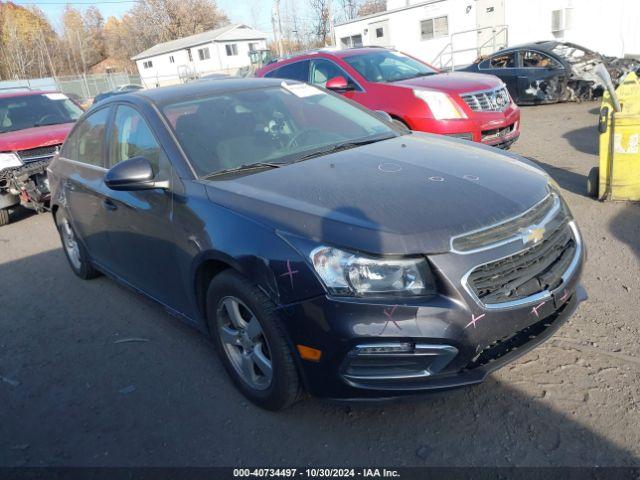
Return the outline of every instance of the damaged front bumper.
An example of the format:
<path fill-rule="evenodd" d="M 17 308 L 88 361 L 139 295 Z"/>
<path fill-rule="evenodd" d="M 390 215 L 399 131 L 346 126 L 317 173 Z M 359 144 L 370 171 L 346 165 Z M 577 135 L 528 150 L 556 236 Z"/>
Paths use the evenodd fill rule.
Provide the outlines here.
<path fill-rule="evenodd" d="M 46 171 L 51 159 L 42 160 L 29 162 L 19 167 L 6 168 L 0 171 L 0 208 L 9 208 L 21 204 L 26 207 L 34 210 L 38 212 L 42 212 L 47 210 L 50 199 L 50 191 Z"/>

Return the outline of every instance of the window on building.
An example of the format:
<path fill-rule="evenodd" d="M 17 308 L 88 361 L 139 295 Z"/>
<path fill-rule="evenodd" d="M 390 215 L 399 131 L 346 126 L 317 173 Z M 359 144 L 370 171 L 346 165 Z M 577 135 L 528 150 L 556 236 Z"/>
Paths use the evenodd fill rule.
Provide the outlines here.
<path fill-rule="evenodd" d="M 376 38 L 380 38 L 384 37 L 384 28 L 382 27 L 378 27 L 380 28 L 376 28 L 375 32 L 376 36 Z"/>
<path fill-rule="evenodd" d="M 192 62 L 193 60 L 192 53 L 190 49 L 187 49 L 188 57 L 189 62 Z"/>
<path fill-rule="evenodd" d="M 200 61 L 210 59 L 210 52 L 208 47 L 206 47 L 204 48 L 198 49 L 198 54 Z"/>
<path fill-rule="evenodd" d="M 226 46 L 225 44 L 226 51 L 226 55 L 229 56 L 234 56 L 238 55 L 238 53 L 237 44 L 227 44 Z"/>
<path fill-rule="evenodd" d="M 150 60 L 143 62 L 143 68 L 145 69 L 152 68 L 153 66 L 153 62 Z"/>
<path fill-rule="evenodd" d="M 448 17 L 446 16 L 439 17 L 425 20 L 421 21 L 421 40 L 429 40 L 448 36 Z"/>
<path fill-rule="evenodd" d="M 258 43 L 250 43 L 248 44 L 249 50 L 249 52 L 253 52 L 257 50 L 258 48 Z"/>
<path fill-rule="evenodd" d="M 169 56 L 169 62 L 173 64 L 175 61 L 174 56 Z"/>
<path fill-rule="evenodd" d="M 343 48 L 360 47 L 364 46 L 363 45 L 362 40 L 362 35 L 351 35 L 353 36 L 344 37 L 340 39 L 341 44 Z"/>

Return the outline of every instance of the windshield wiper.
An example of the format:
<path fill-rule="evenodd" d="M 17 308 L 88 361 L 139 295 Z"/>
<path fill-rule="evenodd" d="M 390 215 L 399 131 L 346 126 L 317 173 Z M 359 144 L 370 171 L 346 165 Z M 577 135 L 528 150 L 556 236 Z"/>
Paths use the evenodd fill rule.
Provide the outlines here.
<path fill-rule="evenodd" d="M 312 152 L 301 157 L 296 160 L 296 162 L 306 160 L 317 157 L 322 156 L 357 147 L 365 145 L 374 143 L 396 137 L 394 136 L 387 136 L 379 138 L 361 140 L 359 141 L 352 141 L 336 144 L 323 149 Z"/>
<path fill-rule="evenodd" d="M 279 168 L 287 163 L 267 162 L 256 162 L 249 164 L 245 164 L 235 167 L 225 169 L 214 172 L 201 178 L 207 179 L 232 173 L 237 172 L 262 168 Z"/>

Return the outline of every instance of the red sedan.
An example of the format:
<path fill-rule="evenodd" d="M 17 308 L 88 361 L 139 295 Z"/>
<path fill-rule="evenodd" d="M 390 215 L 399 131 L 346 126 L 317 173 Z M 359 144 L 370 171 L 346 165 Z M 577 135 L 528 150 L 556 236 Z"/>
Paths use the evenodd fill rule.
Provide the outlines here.
<path fill-rule="evenodd" d="M 503 82 L 495 76 L 461 72 L 441 73 L 433 67 L 398 51 L 377 47 L 333 51 L 319 50 L 300 55 L 265 66 L 257 72 L 257 76 L 282 78 L 303 81 L 335 91 L 373 110 L 383 111 L 413 130 L 449 135 L 506 149 L 519 138 L 520 109 L 512 100 Z"/>
<path fill-rule="evenodd" d="M 82 113 L 82 109 L 65 95 L 59 92 L 28 91 L 13 91 L 0 93 L 0 227 L 6 224 L 10 221 L 9 210 L 21 204 L 28 208 L 41 212 L 45 211 L 50 196 L 46 170 L 49 163 Z"/>

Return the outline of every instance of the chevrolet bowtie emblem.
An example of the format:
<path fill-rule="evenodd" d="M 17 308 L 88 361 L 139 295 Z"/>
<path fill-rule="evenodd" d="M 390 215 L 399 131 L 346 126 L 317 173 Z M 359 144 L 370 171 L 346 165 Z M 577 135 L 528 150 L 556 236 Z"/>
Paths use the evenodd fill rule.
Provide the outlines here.
<path fill-rule="evenodd" d="M 535 244 L 543 240 L 546 229 L 542 226 L 538 227 L 530 227 L 521 229 L 521 234 L 524 245 Z"/>

